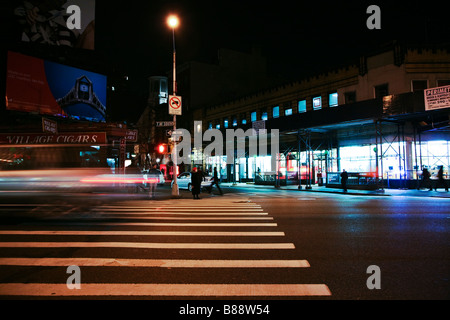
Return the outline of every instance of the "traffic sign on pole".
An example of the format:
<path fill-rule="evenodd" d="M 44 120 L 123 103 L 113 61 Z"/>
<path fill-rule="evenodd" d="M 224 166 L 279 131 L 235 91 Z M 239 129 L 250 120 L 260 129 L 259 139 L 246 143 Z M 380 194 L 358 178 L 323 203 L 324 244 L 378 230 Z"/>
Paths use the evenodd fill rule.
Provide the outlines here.
<path fill-rule="evenodd" d="M 174 123 L 173 121 L 156 121 L 156 127 L 173 127 Z"/>
<path fill-rule="evenodd" d="M 169 114 L 172 115 L 181 115 L 182 113 L 182 100 L 181 96 L 179 96 L 169 95 L 169 104 L 168 102 L 169 108 Z"/>

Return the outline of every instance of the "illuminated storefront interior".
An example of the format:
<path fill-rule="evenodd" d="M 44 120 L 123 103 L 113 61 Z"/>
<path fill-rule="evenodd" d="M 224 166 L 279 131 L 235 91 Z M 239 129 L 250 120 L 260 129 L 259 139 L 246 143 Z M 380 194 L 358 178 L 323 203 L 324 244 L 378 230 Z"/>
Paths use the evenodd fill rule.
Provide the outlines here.
<path fill-rule="evenodd" d="M 322 177 L 324 182 L 328 173 L 337 173 L 344 169 L 351 173 L 357 173 L 362 176 L 375 177 L 377 173 L 377 144 L 372 144 L 345 146 L 328 150 L 300 151 L 300 158 L 298 152 L 289 152 L 286 156 L 283 152 L 278 154 L 277 168 L 272 168 L 271 156 L 263 156 L 243 157 L 235 160 L 235 165 L 227 165 L 227 156 L 214 156 L 206 159 L 206 167 L 208 172 L 212 172 L 216 166 L 222 181 L 237 182 L 253 182 L 263 184 L 272 184 L 275 180 L 274 176 L 277 169 L 282 184 L 298 184 L 298 175 L 299 169 L 302 181 L 310 178 L 312 184 L 319 183 Z M 431 140 L 414 143 L 410 141 L 385 143 L 378 145 L 378 172 L 382 173 L 382 178 L 386 180 L 413 180 L 420 179 L 422 168 L 427 167 L 434 177 L 437 173 L 439 166 L 443 166 L 444 174 L 448 175 L 450 167 L 450 140 Z M 236 171 L 236 178 L 234 181 L 234 171 Z"/>

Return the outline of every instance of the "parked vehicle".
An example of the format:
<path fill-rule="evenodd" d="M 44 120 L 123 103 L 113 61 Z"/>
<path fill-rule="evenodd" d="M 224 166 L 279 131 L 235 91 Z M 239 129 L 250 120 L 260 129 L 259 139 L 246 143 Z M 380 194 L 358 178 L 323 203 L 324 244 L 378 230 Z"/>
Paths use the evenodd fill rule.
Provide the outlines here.
<path fill-rule="evenodd" d="M 190 191 L 192 190 L 191 187 L 191 173 L 189 172 L 184 172 L 177 176 L 177 180 L 178 188 L 181 189 L 186 189 Z M 202 190 L 206 190 L 206 191 L 210 192 L 212 187 L 212 181 L 213 177 L 211 176 L 204 176 L 201 185 Z M 173 182 L 172 180 L 171 187 L 173 186 Z"/>

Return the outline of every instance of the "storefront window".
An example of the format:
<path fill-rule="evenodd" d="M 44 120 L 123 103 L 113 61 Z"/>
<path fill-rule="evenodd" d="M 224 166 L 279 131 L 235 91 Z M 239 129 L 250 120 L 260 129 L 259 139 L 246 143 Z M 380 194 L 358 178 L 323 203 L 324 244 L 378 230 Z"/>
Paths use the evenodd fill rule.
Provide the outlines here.
<path fill-rule="evenodd" d="M 329 106 L 332 107 L 338 106 L 338 93 L 336 92 L 329 94 Z"/>
<path fill-rule="evenodd" d="M 441 165 L 444 167 L 444 172 L 448 175 L 450 167 L 450 142 L 443 140 L 436 140 L 434 141 L 428 141 L 422 142 L 420 146 L 418 146 L 417 151 L 419 159 L 421 158 L 421 162 L 422 166 L 427 167 L 434 178 Z M 419 166 L 419 172 L 421 169 Z M 418 165 L 420 166 L 420 161 Z"/>
<path fill-rule="evenodd" d="M 279 116 L 279 106 L 275 106 L 274 108 L 273 106 L 273 118 L 278 118 Z"/>
<path fill-rule="evenodd" d="M 306 100 L 300 100 L 298 103 L 298 112 L 301 113 L 305 112 L 307 111 L 306 106 Z"/>
<path fill-rule="evenodd" d="M 322 107 L 322 101 L 321 96 L 317 96 L 319 97 L 314 97 L 313 100 L 313 109 L 316 110 L 320 110 Z"/>

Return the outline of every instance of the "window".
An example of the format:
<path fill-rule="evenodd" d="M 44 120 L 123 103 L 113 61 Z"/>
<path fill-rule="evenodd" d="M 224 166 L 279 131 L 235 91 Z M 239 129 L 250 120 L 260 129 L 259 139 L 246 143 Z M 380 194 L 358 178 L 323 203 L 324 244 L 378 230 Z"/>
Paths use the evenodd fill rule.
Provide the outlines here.
<path fill-rule="evenodd" d="M 426 89 L 427 89 L 428 85 L 428 81 L 426 80 L 412 80 L 411 88 L 413 93 L 414 92 L 422 91 Z"/>
<path fill-rule="evenodd" d="M 345 104 L 355 103 L 356 101 L 356 91 L 352 91 L 350 92 L 346 92 L 344 95 L 345 100 Z"/>
<path fill-rule="evenodd" d="M 261 120 L 268 120 L 268 114 L 266 110 L 262 110 L 261 116 Z"/>
<path fill-rule="evenodd" d="M 242 113 L 241 116 L 241 123 L 242 125 L 246 125 L 247 124 L 246 113 Z"/>
<path fill-rule="evenodd" d="M 279 106 L 275 106 L 275 108 L 274 106 L 272 112 L 273 114 L 273 118 L 278 118 L 279 116 Z"/>
<path fill-rule="evenodd" d="M 329 107 L 333 107 L 338 106 L 338 93 L 336 92 L 334 92 L 329 94 Z"/>
<path fill-rule="evenodd" d="M 224 120 L 224 128 L 228 128 L 228 120 L 226 117 Z"/>
<path fill-rule="evenodd" d="M 298 101 L 298 112 L 301 113 L 305 112 L 307 111 L 306 106 L 306 100 L 302 100 Z"/>
<path fill-rule="evenodd" d="M 208 123 L 208 129 L 212 129 L 213 125 L 211 121 L 209 122 Z"/>
<path fill-rule="evenodd" d="M 257 120 L 257 115 L 256 111 L 252 112 L 251 113 L 251 122 L 253 122 Z"/>
<path fill-rule="evenodd" d="M 437 80 L 437 85 L 438 87 L 443 86 L 445 86 L 450 85 L 450 80 Z"/>
<path fill-rule="evenodd" d="M 292 115 L 293 111 L 292 108 L 287 108 L 289 109 L 285 109 L 285 116 L 289 116 Z"/>
<path fill-rule="evenodd" d="M 216 124 L 216 129 L 219 129 L 219 131 L 221 127 L 220 124 Z"/>
<path fill-rule="evenodd" d="M 232 119 L 232 126 L 235 127 L 238 125 L 237 117 L 235 116 L 233 116 Z"/>
<path fill-rule="evenodd" d="M 313 109 L 316 110 L 320 110 L 322 107 L 322 101 L 321 96 L 317 96 L 319 97 L 314 97 L 313 100 Z"/>
<path fill-rule="evenodd" d="M 374 87 L 375 98 L 381 98 L 381 97 L 389 95 L 388 84 L 383 84 Z"/>

